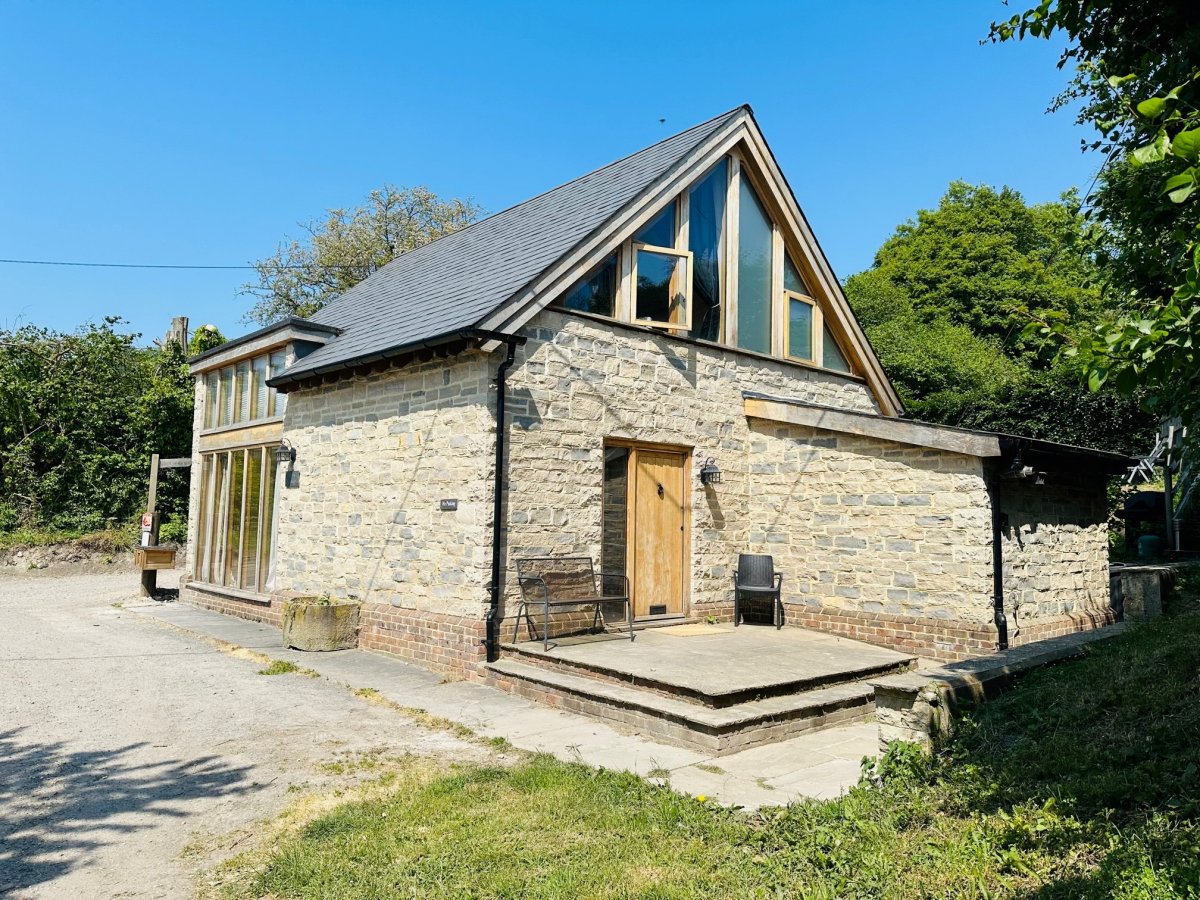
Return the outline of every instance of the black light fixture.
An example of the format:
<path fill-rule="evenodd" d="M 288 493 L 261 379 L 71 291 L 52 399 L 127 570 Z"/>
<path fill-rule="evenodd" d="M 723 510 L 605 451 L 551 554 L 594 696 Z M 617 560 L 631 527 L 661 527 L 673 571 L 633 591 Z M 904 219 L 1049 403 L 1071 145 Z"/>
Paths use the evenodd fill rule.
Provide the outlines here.
<path fill-rule="evenodd" d="M 277 460 L 281 464 L 285 463 L 290 467 L 295 463 L 297 454 L 295 449 L 286 439 L 282 439 L 276 448 L 275 452 Z"/>
<path fill-rule="evenodd" d="M 708 457 L 702 466 L 699 473 L 701 483 L 706 486 L 716 484 L 722 482 L 722 472 L 716 464 L 714 458 Z"/>

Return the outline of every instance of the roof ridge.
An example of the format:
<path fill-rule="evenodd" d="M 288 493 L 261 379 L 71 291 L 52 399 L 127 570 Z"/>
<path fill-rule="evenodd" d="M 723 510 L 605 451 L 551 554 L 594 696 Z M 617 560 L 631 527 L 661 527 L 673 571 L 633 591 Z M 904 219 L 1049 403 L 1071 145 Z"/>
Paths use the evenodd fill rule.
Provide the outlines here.
<path fill-rule="evenodd" d="M 442 235 L 427 243 L 398 255 L 379 268 L 376 272 L 382 271 L 402 259 L 452 237 L 461 235 L 500 216 L 543 198 L 548 195 L 628 161 L 632 158 L 691 132 L 730 118 L 736 114 L 746 110 L 753 117 L 753 112 L 748 104 L 742 104 L 736 107 L 668 136 L 597 168 L 550 188 L 471 223 L 455 231 Z M 319 316 L 327 309 L 335 304 L 355 288 L 351 287 L 338 296 L 313 316 Z"/>

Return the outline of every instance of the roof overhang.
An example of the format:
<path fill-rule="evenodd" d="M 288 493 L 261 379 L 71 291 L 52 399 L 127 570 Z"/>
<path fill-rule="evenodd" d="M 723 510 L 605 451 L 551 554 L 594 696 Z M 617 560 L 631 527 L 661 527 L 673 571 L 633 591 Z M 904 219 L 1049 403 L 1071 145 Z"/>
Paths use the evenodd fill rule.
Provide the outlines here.
<path fill-rule="evenodd" d="M 782 398 L 755 392 L 743 392 L 744 413 L 747 417 L 809 427 L 999 461 L 1006 464 L 1020 456 L 1024 464 L 1036 468 L 1062 468 L 1067 465 L 1082 466 L 1114 474 L 1122 473 L 1134 461 L 1122 454 L 1014 435 L 933 424 L 830 407 L 790 398 Z"/>
<path fill-rule="evenodd" d="M 194 375 L 291 343 L 304 344 L 311 348 L 322 345 L 342 332 L 340 328 L 316 323 L 297 317 L 290 317 L 265 327 L 233 339 L 189 359 L 189 372 Z"/>
<path fill-rule="evenodd" d="M 290 368 L 267 382 L 269 386 L 285 393 L 292 389 L 314 385 L 366 372 L 380 371 L 404 365 L 410 362 L 454 355 L 463 352 L 493 345 L 494 343 L 523 345 L 527 340 L 525 336 L 504 334 L 472 327 L 458 329 L 430 339 L 402 344 L 366 355 L 317 367 L 307 367 L 302 364 Z"/>

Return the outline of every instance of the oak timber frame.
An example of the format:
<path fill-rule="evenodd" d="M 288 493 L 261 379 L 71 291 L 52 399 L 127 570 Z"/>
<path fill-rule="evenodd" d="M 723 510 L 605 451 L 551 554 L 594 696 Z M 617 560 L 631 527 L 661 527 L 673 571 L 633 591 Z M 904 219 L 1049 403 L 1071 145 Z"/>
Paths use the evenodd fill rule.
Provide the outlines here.
<path fill-rule="evenodd" d="M 725 222 L 738 223 L 739 178 L 747 177 L 773 225 L 772 320 L 772 356 L 795 364 L 827 371 L 820 356 L 811 361 L 786 356 L 781 249 L 787 251 L 824 314 L 823 319 L 853 373 L 865 380 L 877 399 L 882 415 L 896 416 L 904 412 L 901 401 L 874 354 L 791 191 L 748 108 L 645 190 L 643 194 L 479 324 L 481 328 L 507 332 L 519 329 L 613 252 L 626 249 L 633 236 L 668 204 L 678 199 L 676 247 L 687 246 L 686 225 L 688 191 L 725 156 L 730 160 Z M 736 299 L 737 295 L 736 245 L 732 246 L 725 227 L 724 305 L 720 344 L 737 351 Z M 618 286 L 613 318 L 638 326 L 631 316 L 630 252 L 619 254 Z M 825 332 L 814 325 L 814 352 L 823 341 Z M 498 344 L 494 340 L 483 345 L 485 351 L 494 350 Z"/>

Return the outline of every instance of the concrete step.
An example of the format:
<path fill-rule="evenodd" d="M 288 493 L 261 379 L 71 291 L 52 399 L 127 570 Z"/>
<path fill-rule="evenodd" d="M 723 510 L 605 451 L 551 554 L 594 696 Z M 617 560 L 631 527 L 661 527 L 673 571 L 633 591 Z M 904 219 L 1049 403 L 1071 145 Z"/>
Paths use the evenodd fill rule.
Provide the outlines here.
<path fill-rule="evenodd" d="M 804 733 L 867 719 L 874 712 L 874 691 L 865 683 L 847 683 L 715 708 L 637 687 L 566 671 L 504 659 L 488 665 L 488 682 L 505 690 L 555 707 L 620 724 L 659 740 L 720 755 L 787 739 Z"/>
<path fill-rule="evenodd" d="M 816 673 L 778 676 L 766 670 L 753 686 L 732 681 L 721 687 L 705 686 L 679 678 L 657 677 L 584 658 L 576 658 L 544 651 L 541 644 L 518 644 L 502 644 L 503 657 L 523 664 L 561 673 L 585 676 L 592 680 L 625 685 L 707 707 L 721 709 L 749 702 L 810 692 L 829 687 L 899 674 L 910 670 L 916 661 L 915 657 L 870 648 L 867 655 L 859 657 L 847 655 L 846 661 L 833 670 Z"/>

